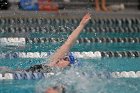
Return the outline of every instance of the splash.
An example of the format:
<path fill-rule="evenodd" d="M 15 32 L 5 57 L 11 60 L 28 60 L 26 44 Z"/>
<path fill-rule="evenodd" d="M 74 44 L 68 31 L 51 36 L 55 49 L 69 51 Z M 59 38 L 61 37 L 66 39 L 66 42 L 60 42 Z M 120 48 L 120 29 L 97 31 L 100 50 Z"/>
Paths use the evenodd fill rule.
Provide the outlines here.
<path fill-rule="evenodd" d="M 66 89 L 66 93 L 119 93 L 124 93 L 125 90 L 125 93 L 134 93 L 138 92 L 138 87 L 136 87 L 133 83 L 128 85 L 129 80 L 119 79 L 107 78 L 104 76 L 100 77 L 96 75 L 93 75 L 95 73 L 102 73 L 106 70 L 100 72 L 96 70 L 95 69 L 95 65 L 88 64 L 86 63 L 87 64 L 83 67 L 74 68 L 76 67 L 71 67 L 71 68 L 66 70 L 62 72 L 59 72 L 53 76 L 49 77 L 46 79 L 39 81 L 36 87 L 36 93 L 45 93 L 43 92 L 47 90 L 46 89 L 50 87 L 64 85 Z M 91 75 L 92 72 L 92 76 Z"/>
<path fill-rule="evenodd" d="M 44 80 L 41 80 L 38 84 L 36 88 L 36 93 L 43 93 L 47 88 L 52 86 L 61 85 L 65 86 L 67 92 L 65 93 L 93 93 L 93 90 L 96 93 L 101 93 L 101 91 L 105 91 L 99 88 L 105 88 L 103 87 L 107 84 L 105 83 L 104 83 L 102 79 L 97 78 L 96 76 L 93 78 L 89 78 L 89 76 L 85 74 L 88 74 L 90 71 L 92 67 L 92 71 L 94 71 L 94 70 L 93 66 L 87 67 L 87 66 L 84 68 L 76 68 L 72 67 L 68 70 L 65 70 L 67 71 L 57 73 L 56 75 L 48 78 Z M 83 73 L 84 70 L 85 70 L 87 71 Z"/>

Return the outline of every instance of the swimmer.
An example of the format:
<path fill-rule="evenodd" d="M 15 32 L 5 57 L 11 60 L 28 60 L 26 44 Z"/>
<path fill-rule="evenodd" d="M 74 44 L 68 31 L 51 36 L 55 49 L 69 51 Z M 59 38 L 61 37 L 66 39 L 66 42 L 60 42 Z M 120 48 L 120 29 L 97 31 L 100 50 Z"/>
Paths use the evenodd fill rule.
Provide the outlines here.
<path fill-rule="evenodd" d="M 51 70 L 55 67 L 58 68 L 56 67 L 61 68 L 65 68 L 75 63 L 75 61 L 74 56 L 70 53 L 70 49 L 74 44 L 80 34 L 84 28 L 91 18 L 91 16 L 88 12 L 83 18 L 81 21 L 79 25 L 71 34 L 61 47 L 56 50 L 56 51 L 51 57 L 49 62 L 51 63 L 47 64 L 43 64 L 35 65 L 31 67 L 30 68 L 25 70 L 26 71 L 36 72 L 40 72 L 42 71 L 48 73 L 53 71 Z M 9 69 L 8 70 L 4 70 L 6 69 L 6 67 L 2 67 L 0 68 L 1 70 L 3 69 L 4 71 L 9 72 Z M 11 70 L 10 71 L 11 72 L 16 72 L 12 70 Z M 16 70 L 16 71 L 20 71 L 21 70 Z"/>
<path fill-rule="evenodd" d="M 71 54 L 70 52 L 69 54 L 70 50 L 70 49 L 74 44 L 80 34 L 84 28 L 91 18 L 91 14 L 87 13 L 83 18 L 80 23 L 79 25 L 71 34 L 61 47 L 57 49 L 55 53 L 54 53 L 50 59 L 50 63 L 46 65 L 46 64 L 35 65 L 26 70 L 27 71 L 34 71 L 32 72 L 36 71 L 40 71 L 44 70 L 42 71 L 46 70 L 44 71 L 49 72 L 51 71 L 53 67 L 64 68 L 65 68 L 71 65 L 72 64 L 74 64 L 74 58 Z"/>

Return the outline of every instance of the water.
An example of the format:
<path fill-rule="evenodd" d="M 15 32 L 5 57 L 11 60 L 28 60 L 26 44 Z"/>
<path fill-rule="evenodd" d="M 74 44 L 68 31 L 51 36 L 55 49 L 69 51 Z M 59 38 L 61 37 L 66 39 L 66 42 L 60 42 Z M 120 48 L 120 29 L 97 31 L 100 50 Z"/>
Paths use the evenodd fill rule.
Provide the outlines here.
<path fill-rule="evenodd" d="M 65 93 L 71 93 L 73 90 L 74 92 L 72 93 L 93 93 L 91 92 L 100 93 L 138 93 L 140 87 L 139 84 L 139 78 L 131 78 L 125 79 L 127 78 L 120 79 L 108 78 L 105 76 L 101 77 L 93 75 L 94 76 L 90 76 L 92 72 L 93 73 L 102 73 L 108 71 L 112 71 L 110 72 L 117 71 L 138 71 L 139 69 L 139 59 L 115 58 L 109 59 L 111 58 L 106 58 L 102 59 L 94 60 L 89 59 L 87 60 L 83 59 L 79 59 L 79 61 L 83 63 L 85 65 L 77 68 L 71 68 L 54 76 L 41 80 L 8 80 L 0 81 L 0 89 L 1 93 L 15 93 L 20 91 L 20 93 L 44 93 L 41 91 L 45 91 L 48 86 L 52 86 L 60 84 L 64 84 L 67 88 L 67 90 L 68 92 Z M 38 64 L 44 62 L 44 60 L 42 59 L 10 59 L 12 60 L 7 59 L 3 59 L 0 63 L 1 63 L 5 66 L 9 66 L 14 69 L 18 67 L 19 68 L 27 68 L 32 65 L 34 64 Z"/>
<path fill-rule="evenodd" d="M 87 66 L 89 67 L 80 68 L 80 70 L 78 69 L 74 69 L 72 68 L 64 73 L 63 74 L 55 75 L 55 77 L 48 78 L 47 80 L 42 80 L 37 84 L 36 88 L 38 88 L 35 90 L 38 90 L 37 93 L 43 93 L 42 90 L 43 92 L 46 88 L 50 86 L 61 85 L 63 84 L 66 88 L 67 93 L 119 93 L 136 93 L 140 90 L 138 88 L 140 87 L 138 83 L 137 82 L 138 79 L 108 79 L 103 76 L 100 78 L 96 76 L 89 76 L 89 73 L 91 73 L 91 67 L 93 71 L 93 73 L 96 73 L 96 70 L 94 70 L 94 66 L 88 65 Z M 83 72 L 86 72 L 86 75 L 83 75 Z"/>
<path fill-rule="evenodd" d="M 127 71 L 139 71 L 140 65 L 140 61 L 139 63 L 140 58 L 103 58 L 99 59 L 78 59 L 82 64 L 82 66 L 76 68 L 72 67 L 69 69 L 65 70 L 60 73 L 60 71 L 55 75 L 42 80 L 0 80 L 0 93 L 14 93 L 18 92 L 23 93 L 43 93 L 48 87 L 56 85 L 65 85 L 67 93 L 139 93 L 140 85 L 139 78 L 122 78 L 116 79 L 111 77 L 103 76 L 105 75 L 102 76 L 103 73 L 108 72 L 113 72 L 120 71 L 118 72 Z M 140 47 L 139 43 L 82 43 L 80 44 L 75 44 L 71 51 L 77 51 L 81 52 L 86 51 L 124 51 L 135 50 L 140 51 Z M 0 48 L 0 52 L 2 53 L 19 52 L 46 52 L 53 51 L 59 47 L 63 42 L 64 40 L 62 42 L 56 43 L 47 43 L 37 44 L 39 43 L 29 44 L 31 43 L 26 44 L 25 48 L 14 48 L 2 46 Z M 5 66 L 9 67 L 14 70 L 15 69 L 24 69 L 28 68 L 33 65 L 47 62 L 48 59 L 26 58 L 22 58 L 10 59 L 6 58 L 4 59 L 0 59 L 0 66 Z M 81 38 L 88 37 L 86 38 L 95 37 L 139 37 L 138 33 L 106 33 L 87 33 L 83 32 L 82 34 L 81 32 L 80 38 Z M 37 37 L 48 37 L 63 38 L 67 38 L 67 36 L 71 33 L 69 32 L 60 32 L 56 34 L 56 33 L 51 32 L 46 34 L 42 33 L 33 33 L 29 32 L 31 33 L 26 33 L 28 37 L 32 38 Z M 56 30 L 63 30 L 62 27 L 64 27 L 60 25 L 58 29 L 53 29 L 53 31 Z M 6 37 L 10 34 L 0 34 L 1 37 L 6 36 Z M 68 31 L 74 29 L 68 27 Z M 69 23 L 68 24 L 68 25 L 73 26 L 73 24 Z M 102 75 L 95 75 L 97 73 Z M 92 26 L 90 23 L 88 26 Z"/>
<path fill-rule="evenodd" d="M 139 84 L 139 79 L 132 78 L 126 79 L 116 79 L 108 78 L 104 77 L 100 78 L 96 76 L 91 77 L 83 75 L 83 71 L 84 72 L 88 75 L 92 74 L 91 73 L 91 72 L 96 73 L 101 73 L 104 71 L 138 71 L 139 69 L 139 59 L 123 58 L 106 58 L 102 59 L 95 60 L 91 59 L 80 59 L 78 60 L 84 64 L 85 65 L 83 67 L 73 68 L 67 70 L 61 74 L 56 75 L 48 78 L 44 80 L 8 80 L 0 81 L 0 89 L 1 93 L 15 93 L 20 91 L 20 93 L 43 93 L 43 91 L 45 91 L 48 86 L 53 86 L 57 84 L 64 84 L 66 87 L 67 92 L 66 93 L 109 93 L 138 93 L 140 87 Z M 21 68 L 27 68 L 32 65 L 41 63 L 45 62 L 45 59 L 1 59 L 0 61 L 1 65 L 0 63 L 1 66 L 6 66 L 10 67 L 14 69 Z"/>

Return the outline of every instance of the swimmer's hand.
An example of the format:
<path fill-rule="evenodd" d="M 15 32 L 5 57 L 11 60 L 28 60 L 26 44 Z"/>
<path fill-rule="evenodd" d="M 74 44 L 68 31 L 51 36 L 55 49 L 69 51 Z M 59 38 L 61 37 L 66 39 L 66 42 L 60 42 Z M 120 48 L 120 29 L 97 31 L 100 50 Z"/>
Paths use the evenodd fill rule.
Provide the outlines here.
<path fill-rule="evenodd" d="M 87 13 L 82 19 L 80 23 L 80 25 L 84 26 L 88 23 L 91 18 L 91 14 L 89 13 Z"/>

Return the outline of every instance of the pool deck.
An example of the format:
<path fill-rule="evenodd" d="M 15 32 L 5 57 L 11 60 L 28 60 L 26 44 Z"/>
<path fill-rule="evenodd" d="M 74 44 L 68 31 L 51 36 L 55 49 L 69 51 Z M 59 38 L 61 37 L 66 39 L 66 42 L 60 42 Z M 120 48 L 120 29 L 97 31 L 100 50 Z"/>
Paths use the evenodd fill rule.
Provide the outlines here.
<path fill-rule="evenodd" d="M 17 17 L 15 18 L 20 17 L 30 17 L 34 18 L 35 17 L 40 18 L 38 17 L 42 18 L 47 17 L 52 17 L 57 18 L 57 17 L 61 18 L 63 15 L 63 18 L 67 17 L 65 18 L 79 17 L 83 16 L 86 12 L 90 12 L 91 13 L 93 17 L 98 18 L 98 17 L 101 18 L 116 18 L 114 17 L 118 18 L 121 17 L 119 18 L 124 17 L 122 18 L 127 17 L 125 18 L 129 17 L 133 17 L 131 18 L 135 17 L 140 18 L 140 10 L 132 9 L 127 9 L 122 11 L 114 12 L 109 11 L 107 12 L 95 12 L 95 10 L 93 9 L 68 9 L 60 10 L 56 12 L 39 11 L 23 11 L 16 8 L 15 8 L 8 10 L 4 11 L 0 11 L 0 17 Z"/>

